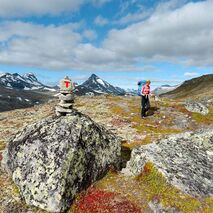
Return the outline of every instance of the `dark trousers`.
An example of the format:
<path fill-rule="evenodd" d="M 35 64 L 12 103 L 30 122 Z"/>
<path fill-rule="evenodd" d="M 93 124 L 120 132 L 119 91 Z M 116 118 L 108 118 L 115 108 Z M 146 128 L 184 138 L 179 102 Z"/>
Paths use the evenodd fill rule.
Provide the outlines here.
<path fill-rule="evenodd" d="M 142 96 L 141 101 L 141 108 L 142 106 L 141 113 L 141 117 L 145 117 L 146 116 L 146 112 L 149 110 L 150 106 L 149 97 L 147 96 Z"/>

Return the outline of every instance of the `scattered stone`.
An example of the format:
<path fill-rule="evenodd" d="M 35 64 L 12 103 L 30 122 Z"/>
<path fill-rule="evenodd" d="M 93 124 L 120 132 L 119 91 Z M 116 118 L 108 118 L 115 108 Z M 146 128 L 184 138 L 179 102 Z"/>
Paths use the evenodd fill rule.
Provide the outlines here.
<path fill-rule="evenodd" d="M 127 163 L 127 167 L 133 175 L 137 175 L 141 173 L 146 162 L 150 162 L 154 163 L 155 167 L 165 176 L 170 183 L 179 188 L 186 193 L 196 196 L 213 197 L 213 157 L 212 153 L 213 149 L 213 129 L 209 130 L 201 130 L 197 132 L 190 132 L 174 135 L 166 139 L 161 140 L 156 143 L 145 145 L 140 147 L 133 150 L 130 161 Z"/>
<path fill-rule="evenodd" d="M 77 193 L 86 188 L 92 183 L 106 174 L 110 166 L 117 166 L 120 161 L 120 142 L 116 136 L 109 131 L 94 122 L 88 117 L 74 110 L 70 115 L 57 117 L 53 116 L 26 127 L 20 132 L 10 141 L 6 150 L 4 151 L 2 164 L 3 168 L 11 174 L 14 181 L 18 187 L 27 204 L 35 206 L 48 211 L 57 212 L 62 212 L 70 206 L 72 201 Z"/>
<path fill-rule="evenodd" d="M 185 107 L 188 111 L 193 112 L 199 113 L 203 115 L 207 115 L 209 112 L 208 108 L 202 104 L 200 103 L 189 103 L 185 105 Z"/>

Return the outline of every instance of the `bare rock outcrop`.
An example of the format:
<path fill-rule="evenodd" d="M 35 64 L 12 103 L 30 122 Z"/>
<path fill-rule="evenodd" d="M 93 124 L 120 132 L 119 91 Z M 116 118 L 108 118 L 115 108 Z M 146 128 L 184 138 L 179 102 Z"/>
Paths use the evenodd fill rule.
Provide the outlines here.
<path fill-rule="evenodd" d="M 134 175 L 138 175 L 143 169 L 146 162 L 152 162 L 159 171 L 164 174 L 164 175 L 171 184 L 179 188 L 183 191 L 194 196 L 213 197 L 213 129 L 209 130 L 200 130 L 197 132 L 191 132 L 179 134 L 171 136 L 166 139 L 163 139 L 155 143 L 141 146 L 133 150 L 130 161 L 127 164 L 127 171 Z"/>
<path fill-rule="evenodd" d="M 188 111 L 193 112 L 199 113 L 203 115 L 207 115 L 209 112 L 208 108 L 203 104 L 201 103 L 187 103 L 185 107 Z"/>

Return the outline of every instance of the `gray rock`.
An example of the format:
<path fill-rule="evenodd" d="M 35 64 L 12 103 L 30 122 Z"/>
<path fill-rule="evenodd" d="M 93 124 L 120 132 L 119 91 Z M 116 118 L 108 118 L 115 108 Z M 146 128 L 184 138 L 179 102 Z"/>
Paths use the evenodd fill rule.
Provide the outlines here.
<path fill-rule="evenodd" d="M 213 195 L 213 129 L 209 130 L 201 130 L 195 133 L 190 132 L 171 136 L 169 138 L 161 140 L 157 143 L 142 146 L 133 150 L 130 161 L 127 164 L 127 169 L 134 175 L 138 175 L 142 171 L 144 166 L 146 162 L 150 161 L 154 163 L 155 167 L 165 176 L 170 183 L 179 188 L 186 193 L 197 196 L 212 197 Z"/>
<path fill-rule="evenodd" d="M 66 95 L 71 93 L 69 92 L 71 91 L 67 90 L 60 89 L 60 93 Z"/>
<path fill-rule="evenodd" d="M 178 115 L 176 115 L 175 119 L 173 121 L 174 127 L 178 129 L 187 129 L 189 126 L 189 118 L 184 115 L 180 114 Z"/>
<path fill-rule="evenodd" d="M 63 113 L 72 113 L 73 111 L 73 109 L 67 109 L 60 106 L 56 106 L 56 108 L 55 106 L 56 112 Z"/>
<path fill-rule="evenodd" d="M 72 103 L 63 103 L 59 102 L 61 103 L 57 104 L 63 108 L 67 109 L 71 109 L 73 105 Z"/>
<path fill-rule="evenodd" d="M 3 156 L 3 168 L 12 175 L 13 180 L 18 187 L 27 204 L 39 207 L 48 211 L 55 212 L 62 212 L 69 207 L 76 194 L 87 187 L 93 182 L 102 177 L 107 171 L 111 165 L 118 166 L 120 159 L 120 142 L 115 135 L 101 126 L 93 122 L 89 117 L 77 112 L 71 114 L 66 116 L 60 117 L 53 116 L 32 125 L 27 126 L 23 131 L 18 133 L 9 143 L 7 148 Z"/>
<path fill-rule="evenodd" d="M 60 100 L 67 101 L 73 101 L 74 99 L 74 95 L 72 94 L 65 94 L 67 95 L 63 94 L 60 94 L 59 97 Z"/>
<path fill-rule="evenodd" d="M 188 111 L 192 112 L 201 113 L 199 114 L 207 115 L 209 112 L 208 108 L 202 104 L 200 103 L 188 103 L 188 105 L 187 103 L 185 107 Z"/>
<path fill-rule="evenodd" d="M 179 211 L 175 208 L 173 207 L 163 207 L 163 205 L 157 201 L 153 200 L 148 203 L 148 204 L 151 209 L 152 209 L 153 213 L 183 213 Z"/>

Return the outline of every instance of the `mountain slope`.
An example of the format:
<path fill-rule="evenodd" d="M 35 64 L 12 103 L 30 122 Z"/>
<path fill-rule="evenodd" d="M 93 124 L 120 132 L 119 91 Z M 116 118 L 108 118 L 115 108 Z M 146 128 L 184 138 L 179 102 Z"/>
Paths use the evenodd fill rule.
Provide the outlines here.
<path fill-rule="evenodd" d="M 101 93 L 95 91 L 89 88 L 82 85 L 78 85 L 75 87 L 74 94 L 78 96 L 89 95 L 87 96 L 92 95 L 100 95 Z"/>
<path fill-rule="evenodd" d="M 38 81 L 38 80 L 34 74 L 30 73 L 24 74 L 25 75 L 20 75 L 17 73 L 12 74 L 8 73 L 2 73 L 4 74 L 0 74 L 0 85 L 4 87 L 12 89 L 29 90 L 43 90 L 56 91 L 54 88 L 47 86 Z"/>
<path fill-rule="evenodd" d="M 30 91 L 21 90 L 11 89 L 4 87 L 0 85 L 0 112 L 5 111 L 7 111 L 20 108 L 24 108 L 32 106 L 36 104 L 44 103 L 53 98 L 52 94 L 48 93 L 49 92 Z"/>
<path fill-rule="evenodd" d="M 123 95 L 125 94 L 125 90 L 121 89 L 122 88 L 112 86 L 112 85 L 98 77 L 97 75 L 93 74 L 89 77 L 89 79 L 84 82 L 81 86 L 82 86 L 89 89 L 94 91 L 97 94 L 108 94 L 119 95 Z"/>
<path fill-rule="evenodd" d="M 162 95 L 162 97 L 175 98 L 196 98 L 209 97 L 213 98 L 213 74 L 207 74 L 209 75 L 204 75 L 200 77 L 194 78 L 190 80 L 185 81 L 184 83 L 174 90 L 169 92 Z"/>

